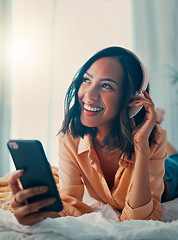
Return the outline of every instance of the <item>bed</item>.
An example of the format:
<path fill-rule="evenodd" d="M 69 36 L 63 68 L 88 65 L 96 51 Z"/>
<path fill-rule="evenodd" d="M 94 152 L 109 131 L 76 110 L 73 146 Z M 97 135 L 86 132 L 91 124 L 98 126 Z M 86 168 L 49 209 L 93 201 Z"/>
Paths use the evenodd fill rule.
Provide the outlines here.
<path fill-rule="evenodd" d="M 163 204 L 162 203 L 164 212 L 163 222 L 150 220 L 148 221 L 140 220 L 127 220 L 123 222 L 119 222 L 115 212 L 113 210 L 109 205 L 103 205 L 96 209 L 94 213 L 86 214 L 78 218 L 68 217 L 53 219 L 48 218 L 39 223 L 32 226 L 23 226 L 18 223 L 11 211 L 7 211 L 0 209 L 0 240 L 6 240 L 10 239 L 17 240 L 23 239 L 28 240 L 36 239 L 41 240 L 54 239 L 67 240 L 71 239 L 78 240 L 93 240 L 118 239 L 116 240 L 124 239 L 128 239 L 130 240 L 135 239 L 139 240 L 144 239 L 158 239 L 165 240 L 169 239 L 174 240 L 178 240 L 178 198 L 174 200 Z"/>
<path fill-rule="evenodd" d="M 86 214 L 77 218 L 73 217 L 65 217 L 53 219 L 48 218 L 39 223 L 32 226 L 24 226 L 18 223 L 12 212 L 12 209 L 10 203 L 12 196 L 7 182 L 8 174 L 5 177 L 0 179 L 1 186 L 0 191 L 0 240 L 9 240 L 7 239 L 19 240 L 23 239 L 28 240 L 36 239 L 41 240 L 54 239 L 67 240 L 71 239 L 76 240 L 93 240 L 118 239 L 116 240 L 125 239 L 130 240 L 135 239 L 139 240 L 143 239 L 148 240 L 156 239 L 167 240 L 169 239 L 174 240 L 178 240 L 178 198 L 172 201 L 168 202 L 162 204 L 164 214 L 163 217 L 163 221 L 143 220 L 127 220 L 121 223 L 112 207 L 106 204 L 100 205 L 97 206 L 95 201 L 89 195 L 85 188 L 85 192 L 83 200 L 86 204 L 93 206 L 94 213 Z M 57 168 L 51 167 L 57 185 L 59 181 Z"/>

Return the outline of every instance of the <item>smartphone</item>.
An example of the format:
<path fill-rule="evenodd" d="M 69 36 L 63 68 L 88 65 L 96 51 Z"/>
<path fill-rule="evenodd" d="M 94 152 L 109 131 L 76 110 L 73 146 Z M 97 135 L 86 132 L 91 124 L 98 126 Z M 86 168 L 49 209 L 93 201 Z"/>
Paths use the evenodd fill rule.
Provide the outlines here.
<path fill-rule="evenodd" d="M 47 206 L 40 209 L 40 211 L 46 211 L 59 212 L 63 210 L 63 206 L 53 175 L 49 163 L 47 159 L 42 145 L 40 141 L 36 140 L 10 140 L 7 144 L 9 150 L 16 168 L 17 170 L 22 169 L 24 170 L 23 174 L 20 178 L 21 183 L 24 189 L 26 189 L 37 186 L 48 186 L 49 188 L 48 192 L 28 198 L 27 201 L 29 204 L 47 198 L 55 197 L 56 201 L 52 204 Z"/>

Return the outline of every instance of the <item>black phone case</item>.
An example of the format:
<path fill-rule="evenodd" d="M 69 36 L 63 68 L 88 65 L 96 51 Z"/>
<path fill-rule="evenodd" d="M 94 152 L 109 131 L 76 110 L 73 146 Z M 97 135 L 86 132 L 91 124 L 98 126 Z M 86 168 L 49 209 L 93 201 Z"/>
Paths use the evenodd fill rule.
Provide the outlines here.
<path fill-rule="evenodd" d="M 52 204 L 48 206 L 44 207 L 39 210 L 44 211 L 48 211 L 59 212 L 63 210 L 63 206 L 57 188 L 50 166 L 47 159 L 42 145 L 40 141 L 36 140 L 10 140 L 7 144 L 8 148 L 10 152 L 15 165 L 16 169 L 24 169 L 24 173 L 20 178 L 23 188 L 25 189 L 37 186 L 48 186 L 49 188 L 48 192 L 28 198 L 28 203 L 32 203 L 46 198 L 55 197 L 56 201 Z"/>

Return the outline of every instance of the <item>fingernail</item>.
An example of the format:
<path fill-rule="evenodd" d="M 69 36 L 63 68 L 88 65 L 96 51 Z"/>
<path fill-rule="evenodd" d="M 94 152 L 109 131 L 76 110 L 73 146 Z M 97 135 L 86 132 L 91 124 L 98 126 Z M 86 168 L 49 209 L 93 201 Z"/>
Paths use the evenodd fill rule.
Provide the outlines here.
<path fill-rule="evenodd" d="M 17 174 L 22 174 L 24 170 L 23 169 L 19 169 L 18 171 L 17 169 Z"/>
<path fill-rule="evenodd" d="M 50 188 L 47 186 L 40 186 L 39 189 L 39 191 L 46 191 Z"/>
<path fill-rule="evenodd" d="M 48 204 L 49 203 L 52 203 L 56 201 L 56 198 L 51 198 L 47 199 Z"/>

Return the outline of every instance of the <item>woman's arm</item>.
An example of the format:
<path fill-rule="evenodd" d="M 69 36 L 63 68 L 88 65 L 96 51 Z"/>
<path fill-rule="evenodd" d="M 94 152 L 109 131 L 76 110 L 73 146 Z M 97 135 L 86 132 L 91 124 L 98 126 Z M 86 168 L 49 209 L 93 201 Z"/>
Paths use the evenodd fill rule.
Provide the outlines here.
<path fill-rule="evenodd" d="M 167 139 L 166 135 L 166 131 L 161 128 L 161 126 L 157 125 L 155 129 L 155 136 L 154 138 L 155 142 L 152 142 L 150 146 L 150 150 L 149 173 L 150 189 L 151 195 L 151 201 L 146 204 L 140 207 L 134 208 L 131 207 L 129 203 L 132 190 L 134 180 L 132 177 L 132 180 L 128 189 L 128 192 L 126 197 L 125 206 L 120 217 L 121 221 L 132 219 L 150 220 L 162 220 L 163 212 L 163 210 L 161 204 L 161 197 L 164 189 L 164 185 L 163 178 L 165 170 L 164 166 L 164 162 L 167 155 L 166 152 L 167 141 L 165 140 Z"/>
<path fill-rule="evenodd" d="M 152 100 L 148 94 L 144 91 L 144 93 L 143 91 L 144 97 L 140 97 L 133 102 L 132 105 L 139 106 L 144 106 L 144 107 L 146 111 L 146 115 L 144 120 L 143 123 L 138 126 L 134 129 L 134 136 L 135 158 L 135 165 L 133 175 L 133 184 L 129 200 L 129 205 L 133 208 L 137 208 L 145 205 L 150 202 L 151 198 L 150 177 L 150 156 L 149 137 L 153 128 L 154 128 L 156 120 L 156 113 L 154 108 L 154 104 Z"/>
<path fill-rule="evenodd" d="M 163 193 L 164 185 L 163 181 L 164 171 L 164 163 L 166 156 L 167 145 L 166 132 L 160 126 L 156 126 L 155 133 L 155 142 L 152 142 L 151 146 L 149 146 L 149 137 L 153 128 L 154 128 L 156 120 L 156 115 L 153 102 L 149 96 L 145 91 L 143 96 L 146 98 L 140 97 L 136 99 L 130 106 L 144 106 L 146 111 L 146 115 L 143 123 L 135 127 L 134 132 L 135 161 L 135 165 L 133 171 L 133 176 L 132 181 L 127 193 L 126 199 L 125 206 L 122 212 L 121 221 L 129 219 L 138 219 L 147 220 L 145 219 L 161 220 L 162 218 L 163 212 L 161 204 L 161 194 Z"/>
<path fill-rule="evenodd" d="M 136 156 L 136 160 L 134 169 L 133 178 L 133 184 L 131 192 L 129 201 L 129 205 L 133 208 L 137 208 L 147 204 L 151 199 L 150 177 L 150 166 L 149 155 L 139 151 L 134 155 Z"/>

